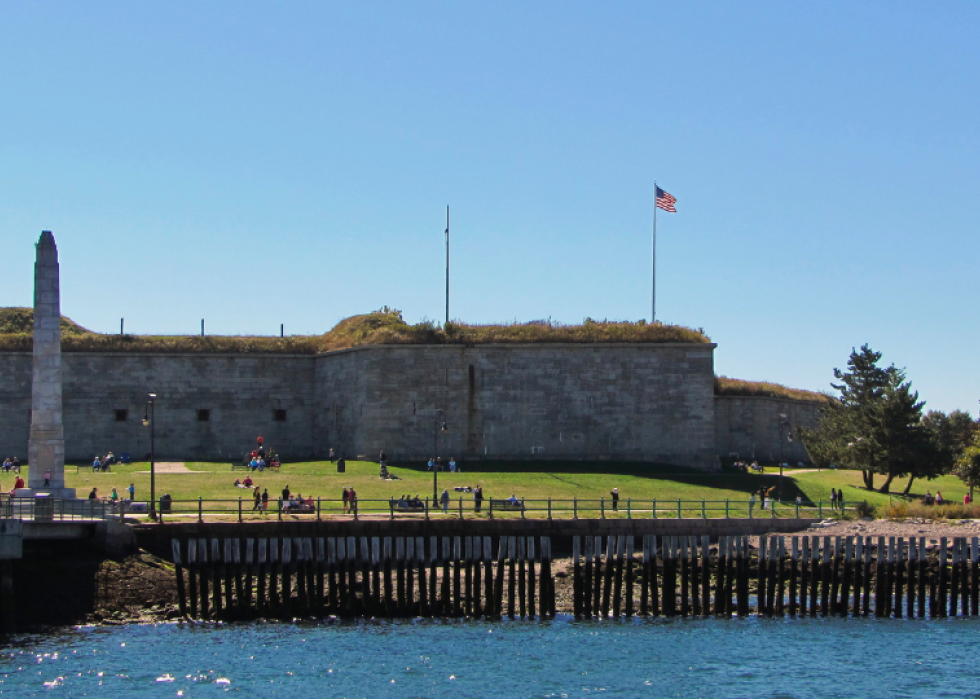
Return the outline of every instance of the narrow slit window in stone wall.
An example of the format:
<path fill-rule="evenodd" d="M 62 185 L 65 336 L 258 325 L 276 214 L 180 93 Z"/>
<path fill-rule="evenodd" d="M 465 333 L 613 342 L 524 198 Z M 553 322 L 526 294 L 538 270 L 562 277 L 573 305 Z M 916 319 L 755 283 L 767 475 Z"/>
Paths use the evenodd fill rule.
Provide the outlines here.
<path fill-rule="evenodd" d="M 210 422 L 211 411 L 210 409 L 197 409 L 197 418 L 199 422 Z"/>
<path fill-rule="evenodd" d="M 277 422 L 285 422 L 287 419 L 287 409 L 273 409 L 273 420 Z"/>
<path fill-rule="evenodd" d="M 126 422 L 128 418 L 128 409 L 115 409 L 114 412 L 116 422 Z"/>

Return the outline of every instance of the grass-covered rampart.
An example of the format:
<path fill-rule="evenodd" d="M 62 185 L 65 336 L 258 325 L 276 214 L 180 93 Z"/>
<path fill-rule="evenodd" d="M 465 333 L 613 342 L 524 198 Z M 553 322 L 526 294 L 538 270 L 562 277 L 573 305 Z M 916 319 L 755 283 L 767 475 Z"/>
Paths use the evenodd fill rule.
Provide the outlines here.
<path fill-rule="evenodd" d="M 278 337 L 270 336 L 165 336 L 101 334 L 88 331 L 67 318 L 62 321 L 62 349 L 67 352 L 240 353 L 288 353 L 311 354 L 362 346 L 393 344 L 425 345 L 507 343 L 706 343 L 711 341 L 702 332 L 681 326 L 632 322 L 596 321 L 589 319 L 579 325 L 566 325 L 541 321 L 522 323 L 475 325 L 453 322 L 441 327 L 430 321 L 409 324 L 403 320 L 400 311 L 387 308 L 345 319 L 323 335 Z M 33 310 L 25 308 L 2 308 L 0 312 L 0 351 L 31 351 Z"/>

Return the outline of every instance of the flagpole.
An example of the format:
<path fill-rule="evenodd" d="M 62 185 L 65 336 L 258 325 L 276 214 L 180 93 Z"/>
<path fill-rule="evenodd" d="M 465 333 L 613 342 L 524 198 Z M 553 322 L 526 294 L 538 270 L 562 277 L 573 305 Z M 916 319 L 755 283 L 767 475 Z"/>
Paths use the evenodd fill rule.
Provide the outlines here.
<path fill-rule="evenodd" d="M 655 322 L 656 285 L 655 281 L 656 277 L 656 241 L 657 219 L 657 207 L 656 203 L 657 189 L 656 181 L 654 181 L 654 196 L 653 219 L 652 246 L 652 280 L 651 303 L 651 323 Z"/>
<path fill-rule="evenodd" d="M 449 322 L 449 304 L 450 282 L 450 242 L 449 238 L 450 234 L 449 204 L 447 206 L 446 240 L 446 299 L 445 322 L 447 326 Z"/>

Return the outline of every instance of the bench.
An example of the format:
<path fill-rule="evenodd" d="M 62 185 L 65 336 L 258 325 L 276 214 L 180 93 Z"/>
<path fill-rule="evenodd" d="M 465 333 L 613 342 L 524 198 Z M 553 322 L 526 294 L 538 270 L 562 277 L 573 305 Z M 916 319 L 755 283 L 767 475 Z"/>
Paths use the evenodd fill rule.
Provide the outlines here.
<path fill-rule="evenodd" d="M 519 502 L 515 503 L 508 499 L 490 499 L 489 502 L 491 511 L 496 510 L 504 511 L 508 510 L 515 511 L 524 511 L 525 509 L 523 502 Z"/>
<path fill-rule="evenodd" d="M 394 512 L 425 512 L 425 504 L 422 502 L 415 503 L 402 500 L 389 499 L 390 510 Z"/>

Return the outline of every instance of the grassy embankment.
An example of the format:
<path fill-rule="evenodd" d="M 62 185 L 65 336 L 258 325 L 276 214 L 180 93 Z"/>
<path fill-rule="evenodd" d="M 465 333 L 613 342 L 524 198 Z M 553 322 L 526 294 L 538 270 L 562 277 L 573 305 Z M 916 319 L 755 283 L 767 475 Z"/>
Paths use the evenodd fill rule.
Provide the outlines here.
<path fill-rule="evenodd" d="M 579 516 L 598 516 L 600 498 L 606 498 L 607 516 L 610 490 L 617 486 L 621 495 L 621 510 L 629 497 L 637 516 L 648 517 L 655 499 L 660 517 L 676 516 L 676 499 L 684 501 L 682 508 L 685 517 L 700 517 L 700 500 L 707 500 L 708 516 L 724 516 L 724 500 L 729 499 L 731 516 L 745 516 L 749 493 L 761 487 L 778 484 L 778 470 L 770 468 L 765 474 L 705 474 L 666 466 L 625 464 L 539 463 L 498 463 L 464 464 L 462 473 L 439 473 L 439 490 L 448 486 L 455 508 L 461 496 L 470 517 L 472 495 L 456 493 L 453 487 L 483 485 L 486 497 L 505 498 L 513 493 L 535 507 L 545 508 L 549 496 L 555 503 L 556 517 L 559 501 L 579 500 Z M 343 487 L 355 487 L 364 510 L 385 508 L 388 498 L 418 493 L 421 497 L 432 496 L 432 474 L 421 465 L 394 465 L 389 469 L 399 480 L 379 480 L 377 463 L 348 461 L 346 474 L 337 474 L 335 465 L 325 462 L 286 463 L 279 473 L 264 472 L 252 474 L 254 482 L 275 500 L 285 485 L 304 495 L 339 501 Z M 242 497 L 248 511 L 250 493 L 234 487 L 235 478 L 244 479 L 245 471 L 232 471 L 228 463 L 186 463 L 188 469 L 199 473 L 157 474 L 157 494 L 169 493 L 175 500 L 223 500 L 227 509 L 237 510 L 237 498 Z M 902 498 L 863 491 L 858 471 L 810 471 L 785 475 L 782 500 L 792 503 L 798 494 L 806 501 L 824 500 L 824 516 L 830 516 L 829 489 L 842 487 L 849 504 L 862 499 L 878 506 L 882 516 L 888 504 L 901 502 Z M 148 463 L 116 465 L 111 473 L 92 473 L 88 466 L 67 468 L 67 483 L 84 497 L 95 486 L 106 497 L 115 486 L 122 497 L 129 482 L 135 483 L 137 500 L 147 500 L 149 493 Z M 940 489 L 947 499 L 961 502 L 966 489 L 960 480 L 948 475 L 935 481 L 916 483 L 912 493 L 917 496 Z M 177 509 L 193 508 L 190 503 L 177 505 Z M 528 516 L 546 516 L 542 510 Z"/>
<path fill-rule="evenodd" d="M 581 324 L 568 325 L 543 321 L 520 323 L 475 325 L 454 321 L 441 328 L 430 320 L 410 325 L 403 320 L 399 311 L 386 308 L 371 313 L 349 317 L 322 335 L 258 336 L 161 336 L 93 333 L 67 318 L 62 318 L 62 349 L 66 352 L 261 353 L 309 354 L 368 345 L 395 344 L 568 343 L 707 343 L 711 340 L 699 330 L 661 323 L 600 321 L 586 320 Z M 0 351 L 30 351 L 32 346 L 33 310 L 28 308 L 0 308 Z"/>

